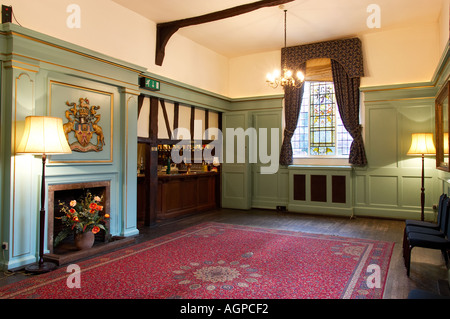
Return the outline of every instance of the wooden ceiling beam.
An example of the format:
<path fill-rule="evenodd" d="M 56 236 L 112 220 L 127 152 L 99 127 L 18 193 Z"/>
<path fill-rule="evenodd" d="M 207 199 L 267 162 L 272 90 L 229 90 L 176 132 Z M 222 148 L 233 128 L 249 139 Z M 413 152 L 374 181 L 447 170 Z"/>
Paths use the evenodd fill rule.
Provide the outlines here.
<path fill-rule="evenodd" d="M 165 48 L 171 36 L 177 32 L 181 28 L 216 21 L 251 12 L 262 8 L 276 6 L 295 1 L 293 0 L 264 0 L 247 4 L 216 12 L 196 17 L 179 20 L 157 24 L 156 51 L 155 64 L 161 66 L 163 62 L 165 54 Z"/>

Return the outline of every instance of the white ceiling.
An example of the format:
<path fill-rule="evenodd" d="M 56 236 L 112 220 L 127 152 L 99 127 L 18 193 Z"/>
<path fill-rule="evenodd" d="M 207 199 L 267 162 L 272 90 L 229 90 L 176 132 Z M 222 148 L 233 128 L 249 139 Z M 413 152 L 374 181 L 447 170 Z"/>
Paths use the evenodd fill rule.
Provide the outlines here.
<path fill-rule="evenodd" d="M 386 29 L 418 23 L 438 21 L 444 0 L 296 0 L 283 6 L 288 10 L 287 19 L 287 45 L 290 46 L 354 36 L 368 32 L 378 32 Z M 284 12 L 279 7 L 265 8 L 239 16 L 205 24 L 180 29 L 178 33 L 218 53 L 228 57 L 233 57 L 267 51 L 277 50 L 284 46 Z M 189 18 L 234 7 L 258 1 L 256 0 L 112 0 L 117 3 L 136 12 L 157 23 Z M 366 10 L 370 4 L 377 4 L 381 10 L 381 29 L 368 29 L 367 20 L 372 13 Z"/>

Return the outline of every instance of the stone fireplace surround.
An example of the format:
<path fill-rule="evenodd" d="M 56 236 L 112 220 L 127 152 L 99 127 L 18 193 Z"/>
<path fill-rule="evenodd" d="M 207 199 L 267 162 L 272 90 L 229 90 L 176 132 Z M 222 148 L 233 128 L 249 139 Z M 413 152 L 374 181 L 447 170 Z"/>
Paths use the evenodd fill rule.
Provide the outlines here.
<path fill-rule="evenodd" d="M 50 185 L 48 187 L 48 232 L 47 237 L 48 249 L 52 254 L 54 251 L 54 238 L 60 230 L 60 226 L 55 218 L 61 216 L 59 212 L 59 201 L 63 201 L 68 205 L 68 201 L 73 199 L 78 200 L 83 195 L 84 191 L 90 190 L 93 195 L 103 197 L 104 212 L 111 214 L 110 209 L 110 181 L 95 181 L 93 182 L 88 182 L 74 183 Z"/>
<path fill-rule="evenodd" d="M 59 200 L 68 204 L 68 200 L 78 199 L 88 190 L 95 196 L 103 196 L 102 204 L 104 207 L 104 212 L 109 214 L 113 217 L 114 212 L 111 212 L 111 206 L 110 202 L 111 192 L 111 181 L 90 181 L 88 182 L 81 182 L 67 183 L 48 185 L 48 208 L 47 217 L 48 221 L 47 248 L 49 253 L 44 256 L 44 259 L 54 262 L 59 265 L 65 264 L 72 261 L 126 245 L 134 242 L 134 238 L 128 238 L 115 236 L 111 237 L 103 231 L 96 235 L 96 243 L 93 248 L 86 251 L 77 251 L 74 249 L 55 249 L 54 244 L 54 238 L 60 230 L 61 226 L 55 218 L 61 215 L 59 211 Z M 60 245 L 63 246 L 64 242 Z"/>

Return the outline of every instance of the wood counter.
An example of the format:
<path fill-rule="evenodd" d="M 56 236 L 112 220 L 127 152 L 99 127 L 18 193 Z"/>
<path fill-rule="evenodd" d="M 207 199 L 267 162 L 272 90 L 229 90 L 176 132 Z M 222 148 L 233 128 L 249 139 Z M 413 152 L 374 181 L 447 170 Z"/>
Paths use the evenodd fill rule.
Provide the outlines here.
<path fill-rule="evenodd" d="M 186 174 L 158 174 L 158 188 L 157 211 L 157 220 L 164 220 L 203 211 L 214 209 L 218 206 L 219 173 L 215 172 L 197 172 Z"/>

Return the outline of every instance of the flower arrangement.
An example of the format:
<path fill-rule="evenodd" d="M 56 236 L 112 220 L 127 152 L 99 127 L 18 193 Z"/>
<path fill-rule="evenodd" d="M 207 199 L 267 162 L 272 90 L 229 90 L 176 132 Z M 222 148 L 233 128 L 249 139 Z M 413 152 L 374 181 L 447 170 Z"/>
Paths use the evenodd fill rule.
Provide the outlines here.
<path fill-rule="evenodd" d="M 66 204 L 60 202 L 59 204 L 64 215 L 56 218 L 61 220 L 64 228 L 56 237 L 54 241 L 55 246 L 59 245 L 66 237 L 73 233 L 75 235 L 84 233 L 89 231 L 95 234 L 102 230 L 108 231 L 105 225 L 105 220 L 110 217 L 108 213 L 102 214 L 104 207 L 98 204 L 102 201 L 102 198 L 98 196 L 93 196 L 88 190 L 86 195 L 78 200 L 71 200 L 68 207 Z"/>

